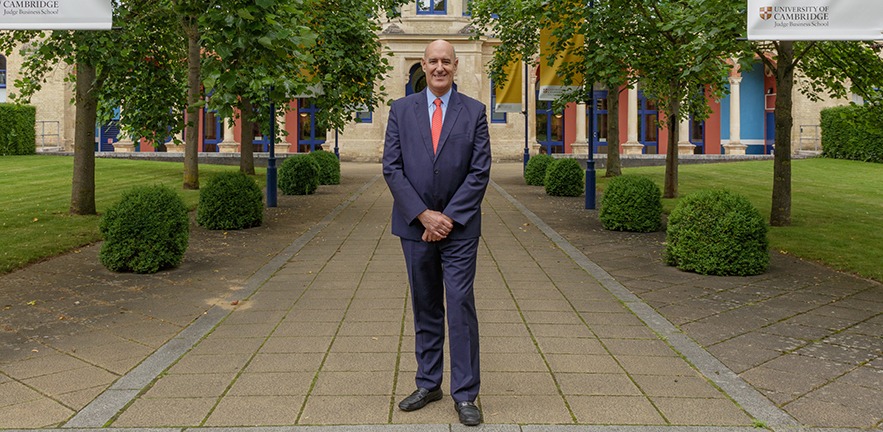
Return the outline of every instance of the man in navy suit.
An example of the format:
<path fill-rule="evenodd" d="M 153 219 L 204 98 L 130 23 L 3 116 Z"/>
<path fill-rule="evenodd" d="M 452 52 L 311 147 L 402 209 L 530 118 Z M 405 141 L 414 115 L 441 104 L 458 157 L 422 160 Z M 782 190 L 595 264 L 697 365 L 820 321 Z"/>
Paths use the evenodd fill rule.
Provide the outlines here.
<path fill-rule="evenodd" d="M 478 322 L 474 303 L 473 286 L 481 224 L 481 205 L 489 180 L 491 156 L 486 107 L 481 103 L 452 89 L 458 62 L 453 46 L 445 40 L 436 40 L 427 46 L 421 63 L 427 79 L 427 89 L 398 100 L 391 105 L 383 155 L 383 173 L 394 199 L 391 221 L 392 233 L 401 239 L 411 290 L 415 330 L 415 348 L 417 361 L 416 390 L 398 405 L 404 411 L 414 411 L 442 398 L 443 349 L 445 338 L 445 299 L 447 303 L 451 370 L 451 394 L 461 423 L 472 426 L 480 424 L 483 416 L 475 403 L 480 387 Z"/>

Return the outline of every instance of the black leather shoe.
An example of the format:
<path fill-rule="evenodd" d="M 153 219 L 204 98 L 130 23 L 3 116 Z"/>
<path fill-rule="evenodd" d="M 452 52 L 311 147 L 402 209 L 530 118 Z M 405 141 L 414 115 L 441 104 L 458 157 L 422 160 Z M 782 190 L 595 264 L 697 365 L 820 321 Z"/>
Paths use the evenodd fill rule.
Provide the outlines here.
<path fill-rule="evenodd" d="M 399 408 L 403 411 L 412 411 L 420 409 L 430 402 L 437 401 L 442 399 L 443 394 L 440 388 L 435 390 L 430 390 L 423 388 L 418 388 L 414 392 L 399 403 Z"/>
<path fill-rule="evenodd" d="M 463 402 L 455 402 L 455 408 L 458 413 L 460 423 L 467 426 L 478 426 L 482 421 L 482 415 L 480 410 L 473 402 L 465 401 Z"/>

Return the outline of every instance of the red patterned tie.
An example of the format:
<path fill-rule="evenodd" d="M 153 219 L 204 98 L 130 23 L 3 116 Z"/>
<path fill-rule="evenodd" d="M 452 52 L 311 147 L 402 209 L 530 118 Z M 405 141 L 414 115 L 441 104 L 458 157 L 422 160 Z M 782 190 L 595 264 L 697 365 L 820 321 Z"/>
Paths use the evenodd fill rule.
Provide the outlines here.
<path fill-rule="evenodd" d="M 436 98 L 434 102 L 436 107 L 433 114 L 431 128 L 433 149 L 434 153 L 437 153 L 437 149 L 442 128 L 442 111 L 441 106 L 442 102 L 440 98 Z"/>

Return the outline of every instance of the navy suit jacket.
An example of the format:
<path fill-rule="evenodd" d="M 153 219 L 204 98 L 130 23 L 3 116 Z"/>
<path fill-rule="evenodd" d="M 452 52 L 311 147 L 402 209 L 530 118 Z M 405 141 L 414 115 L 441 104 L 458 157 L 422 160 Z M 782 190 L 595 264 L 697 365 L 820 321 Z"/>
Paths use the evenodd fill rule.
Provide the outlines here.
<path fill-rule="evenodd" d="M 417 216 L 427 209 L 439 211 L 454 220 L 454 227 L 447 238 L 454 240 L 480 237 L 481 232 L 481 205 L 489 180 L 491 161 L 490 139 L 485 105 L 454 90 L 451 95 L 439 141 L 437 154 L 433 154 L 426 90 L 395 101 L 391 106 L 385 139 L 383 159 L 383 174 L 394 199 L 391 223 L 393 234 L 406 239 L 420 241 L 425 230 Z"/>

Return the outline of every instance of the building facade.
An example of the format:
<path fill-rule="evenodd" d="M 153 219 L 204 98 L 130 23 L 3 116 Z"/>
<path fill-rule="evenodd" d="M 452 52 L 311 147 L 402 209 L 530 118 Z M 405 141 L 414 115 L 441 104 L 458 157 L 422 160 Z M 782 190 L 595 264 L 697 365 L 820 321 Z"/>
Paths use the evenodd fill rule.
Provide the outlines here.
<path fill-rule="evenodd" d="M 499 41 L 486 37 L 474 38 L 467 9 L 468 0 L 419 0 L 401 7 L 401 18 L 383 24 L 379 39 L 392 67 L 383 84 L 390 99 L 396 99 L 425 88 L 425 77 L 420 66 L 424 48 L 432 40 L 444 38 L 454 45 L 459 61 L 455 85 L 457 90 L 487 104 L 493 155 L 495 160 L 521 160 L 526 147 L 530 153 L 558 153 L 587 155 L 589 144 L 595 153 L 605 154 L 607 150 L 607 122 L 611 115 L 618 115 L 621 153 L 626 154 L 665 154 L 669 144 L 654 101 L 639 88 L 595 89 L 592 109 L 582 104 L 570 104 L 563 111 L 554 112 L 550 102 L 537 101 L 537 77 L 544 72 L 542 67 L 532 68 L 527 72 L 526 113 L 499 113 L 494 110 L 494 98 L 486 67 Z M 729 78 L 730 93 L 720 100 L 709 100 L 712 115 L 703 121 L 688 119 L 680 123 L 678 151 L 683 154 L 769 154 L 773 148 L 775 81 L 759 62 L 749 71 L 734 71 Z M 388 112 L 386 104 L 358 115 L 356 121 L 337 132 L 317 130 L 314 116 L 316 111 L 308 99 L 291 101 L 290 111 L 279 119 L 278 127 L 288 134 L 274 149 L 279 153 L 309 152 L 318 149 L 337 150 L 342 160 L 375 162 L 381 159 Z M 73 124 L 72 87 L 62 79 L 71 69 L 60 66 L 32 101 L 37 107 L 37 148 L 72 150 Z M 212 111 L 203 110 L 198 121 L 200 152 L 238 152 L 242 126 L 238 119 L 232 127 Z M 795 90 L 794 95 L 794 124 L 792 148 L 796 150 L 818 148 L 819 111 L 824 107 L 847 103 L 843 101 L 812 102 Z M 112 123 L 96 127 L 96 151 L 157 151 L 149 142 L 122 138 Z M 0 102 L 12 88 L 20 58 L 0 59 L 0 76 L 6 80 L 0 86 Z M 270 140 L 265 135 L 267 128 L 249 124 L 256 132 L 254 151 L 267 153 Z M 609 97 L 618 97 L 619 109 L 615 114 L 607 111 Z M 169 144 L 167 151 L 182 151 Z"/>

